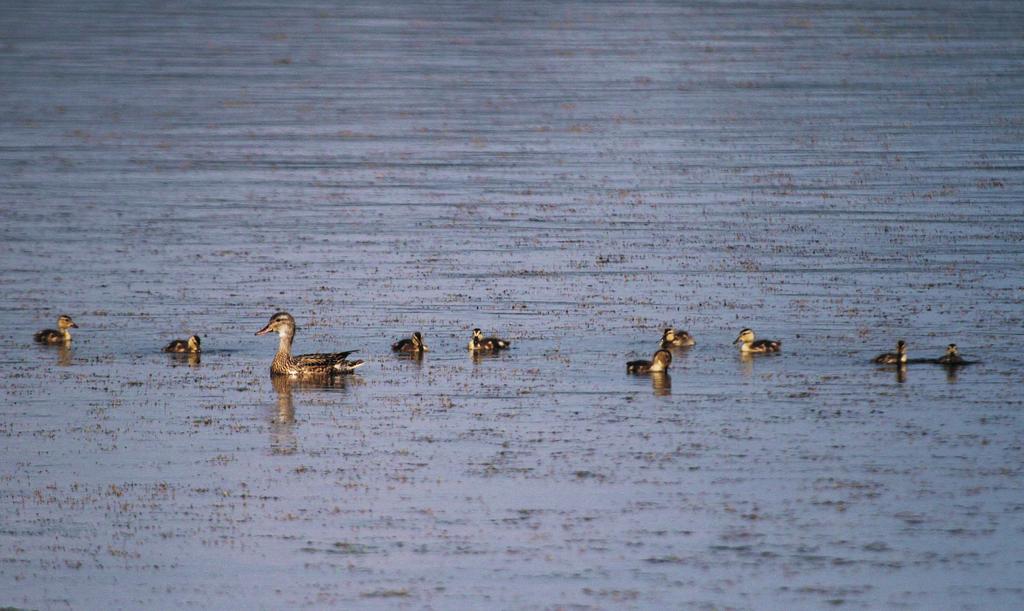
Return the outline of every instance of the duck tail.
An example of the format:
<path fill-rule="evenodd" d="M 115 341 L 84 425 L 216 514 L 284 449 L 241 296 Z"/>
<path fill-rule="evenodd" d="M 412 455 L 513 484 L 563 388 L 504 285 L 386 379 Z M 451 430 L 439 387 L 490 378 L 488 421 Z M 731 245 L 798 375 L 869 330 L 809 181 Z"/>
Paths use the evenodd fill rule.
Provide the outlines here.
<path fill-rule="evenodd" d="M 335 367 L 342 371 L 351 371 L 356 369 L 364 365 L 366 361 L 360 359 L 353 361 L 346 361 L 339 364 Z"/>

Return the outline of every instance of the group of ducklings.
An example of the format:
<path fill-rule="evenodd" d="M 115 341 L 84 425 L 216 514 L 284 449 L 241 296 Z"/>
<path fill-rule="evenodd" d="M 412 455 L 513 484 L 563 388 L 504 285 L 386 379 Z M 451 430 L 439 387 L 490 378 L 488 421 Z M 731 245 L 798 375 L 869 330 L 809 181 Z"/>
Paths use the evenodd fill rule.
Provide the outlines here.
<path fill-rule="evenodd" d="M 927 358 L 908 359 L 906 342 L 900 339 L 897 343 L 895 352 L 885 353 L 878 355 L 873 362 L 877 364 L 901 366 L 912 363 L 927 363 L 951 366 L 965 365 L 974 363 L 974 361 L 965 360 L 959 353 L 958 345 L 952 343 L 947 346 L 946 353 L 940 357 L 931 359 Z"/>
<path fill-rule="evenodd" d="M 293 377 L 331 376 L 350 373 L 366 363 L 362 359 L 349 360 L 354 351 L 292 355 L 291 349 L 296 330 L 295 320 L 288 312 L 280 311 L 271 316 L 270 321 L 255 335 L 279 334 L 279 348 L 271 364 L 271 374 Z M 691 347 L 697 343 L 691 333 L 667 327 L 663 332 L 658 349 L 650 360 L 629 361 L 626 365 L 627 373 L 636 374 L 661 373 L 667 371 L 672 361 L 672 350 Z M 877 364 L 902 366 L 908 363 L 933 363 L 951 366 L 972 364 L 960 356 L 956 344 L 949 344 L 946 354 L 936 359 L 908 359 L 905 341 L 899 340 L 895 352 L 882 354 L 873 360 Z M 780 340 L 756 339 L 753 329 L 743 328 L 733 343 L 744 354 L 779 353 L 782 345 Z M 34 334 L 34 341 L 46 344 L 66 344 L 72 341 L 70 329 L 79 327 L 67 314 L 58 317 L 57 330 L 45 329 Z M 511 341 L 494 336 L 485 337 L 481 329 L 474 328 L 467 347 L 473 354 L 496 353 L 511 347 Z M 392 352 L 419 356 L 429 350 L 420 331 L 415 331 L 411 337 L 398 340 L 391 345 Z M 175 339 L 163 348 L 163 352 L 198 354 L 201 350 L 201 340 L 197 334 L 185 339 Z"/>
<path fill-rule="evenodd" d="M 70 329 L 79 327 L 69 315 L 63 314 L 58 317 L 57 325 L 58 329 L 44 329 L 32 335 L 35 342 L 45 344 L 66 344 L 72 341 Z M 162 351 L 169 353 L 201 353 L 201 341 L 199 335 L 193 335 L 186 339 L 175 339 L 165 346 Z"/>
<path fill-rule="evenodd" d="M 650 361 L 644 360 L 629 361 L 626 365 L 627 373 L 640 374 L 657 373 L 666 372 L 672 361 L 671 349 L 686 348 L 696 345 L 696 341 L 689 332 L 666 327 L 663 332 L 659 345 L 659 350 L 655 352 Z M 781 351 L 781 340 L 757 340 L 754 331 L 749 328 L 743 328 L 732 344 L 739 344 L 740 352 L 744 354 L 767 353 L 774 353 Z"/>

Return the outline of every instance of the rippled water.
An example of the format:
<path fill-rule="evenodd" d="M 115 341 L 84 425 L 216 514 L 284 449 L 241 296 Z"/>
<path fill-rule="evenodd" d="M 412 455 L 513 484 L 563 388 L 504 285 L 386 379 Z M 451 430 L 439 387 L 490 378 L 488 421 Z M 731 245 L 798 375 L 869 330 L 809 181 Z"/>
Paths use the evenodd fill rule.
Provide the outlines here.
<path fill-rule="evenodd" d="M 754 3 L 271 3 L 212 9 L 193 3 L 6 3 L 0 10 L 0 284 L 0 388 L 0 604 L 34 608 L 337 607 L 812 607 L 1011 608 L 1019 605 L 1024 532 L 1022 380 L 1024 111 L 1024 7 L 1017 3 Z M 346 383 L 327 388 L 271 381 L 267 371 L 277 341 L 253 335 L 278 308 L 297 316 L 297 351 L 357 349 L 368 364 Z M 667 325 L 690 329 L 699 344 L 678 354 L 666 378 L 627 377 L 624 361 L 649 356 Z M 905 337 L 913 356 L 939 356 L 950 341 L 980 364 L 951 372 L 926 364 L 898 372 L 868 362 Z M 741 360 L 730 342 L 744 325 L 785 342 L 782 355 Z M 66 311 L 81 325 L 70 350 L 35 346 L 30 336 Z M 464 348 L 473 326 L 514 340 L 508 354 L 473 360 Z M 432 350 L 421 362 L 391 356 L 388 344 L 420 328 Z M 202 334 L 202 360 L 158 353 L 168 339 Z"/>

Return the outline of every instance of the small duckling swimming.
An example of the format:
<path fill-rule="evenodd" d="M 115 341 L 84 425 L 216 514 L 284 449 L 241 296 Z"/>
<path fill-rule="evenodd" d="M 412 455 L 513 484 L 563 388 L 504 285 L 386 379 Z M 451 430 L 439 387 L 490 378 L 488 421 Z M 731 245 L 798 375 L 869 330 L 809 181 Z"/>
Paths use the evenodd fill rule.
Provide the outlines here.
<path fill-rule="evenodd" d="M 733 344 L 739 343 L 741 353 L 775 353 L 781 351 L 781 341 L 777 340 L 755 340 L 755 333 L 749 328 L 743 328 L 740 332 Z"/>
<path fill-rule="evenodd" d="M 956 344 L 949 344 L 946 352 L 943 356 L 936 359 L 936 363 L 950 367 L 955 367 L 964 365 L 968 365 L 976 363 L 976 361 L 970 361 L 963 358 L 960 354 Z"/>
<path fill-rule="evenodd" d="M 392 344 L 391 348 L 393 352 L 408 353 L 419 353 L 429 351 L 428 346 L 424 343 L 421 332 L 417 331 L 412 334 L 411 338 L 404 338 Z"/>
<path fill-rule="evenodd" d="M 59 316 L 57 325 L 59 330 L 49 329 L 44 329 L 32 335 L 35 342 L 47 344 L 58 344 L 71 342 L 72 338 L 69 329 L 79 327 L 68 315 L 64 314 Z"/>
<path fill-rule="evenodd" d="M 665 349 L 687 347 L 695 345 L 695 339 L 686 331 L 679 331 L 672 328 L 665 328 L 660 343 L 660 348 Z"/>
<path fill-rule="evenodd" d="M 895 353 L 886 353 L 878 355 L 873 362 L 877 364 L 900 365 L 906 364 L 908 359 L 904 340 L 898 340 Z"/>
<path fill-rule="evenodd" d="M 201 352 L 200 343 L 201 345 L 200 337 L 197 335 L 192 335 L 187 340 L 175 339 L 163 348 L 163 352 L 172 353 L 197 353 Z"/>
<path fill-rule="evenodd" d="M 506 340 L 495 337 L 484 337 L 480 328 L 475 328 L 471 339 L 468 345 L 469 351 L 487 351 L 496 352 L 510 347 L 511 342 Z"/>
<path fill-rule="evenodd" d="M 643 360 L 638 360 L 627 362 L 626 367 L 627 373 L 636 374 L 643 374 L 665 372 L 671 363 L 672 359 L 671 353 L 667 350 L 661 349 L 654 353 L 651 361 Z"/>
<path fill-rule="evenodd" d="M 266 326 L 255 334 L 264 335 L 276 331 L 280 338 L 278 350 L 271 364 L 271 375 L 286 375 L 292 377 L 327 377 L 349 373 L 364 364 L 363 360 L 348 361 L 347 357 L 356 351 L 336 353 L 318 353 L 292 356 L 291 349 L 296 329 L 295 320 L 289 313 L 281 311 L 274 314 Z"/>

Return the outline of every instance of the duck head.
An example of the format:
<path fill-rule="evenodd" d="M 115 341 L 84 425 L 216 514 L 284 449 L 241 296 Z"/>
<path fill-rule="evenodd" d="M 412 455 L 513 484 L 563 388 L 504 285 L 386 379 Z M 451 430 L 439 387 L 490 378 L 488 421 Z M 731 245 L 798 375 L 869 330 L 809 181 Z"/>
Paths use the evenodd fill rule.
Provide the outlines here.
<path fill-rule="evenodd" d="M 294 319 L 289 313 L 281 311 L 272 315 L 267 325 L 255 333 L 255 335 L 265 335 L 275 331 L 282 337 L 290 337 L 294 336 L 296 328 Z"/>
<path fill-rule="evenodd" d="M 733 344 L 744 343 L 752 343 L 755 339 L 755 335 L 751 328 L 743 328 L 740 332 L 736 339 L 734 340 Z"/>
<path fill-rule="evenodd" d="M 70 316 L 65 314 L 59 316 L 58 321 L 58 329 L 64 330 L 70 328 L 78 328 L 78 325 L 74 322 Z"/>
<path fill-rule="evenodd" d="M 672 356 L 670 352 L 666 350 L 659 350 L 653 354 L 652 360 L 651 371 L 654 372 L 666 371 L 672 360 Z"/>

